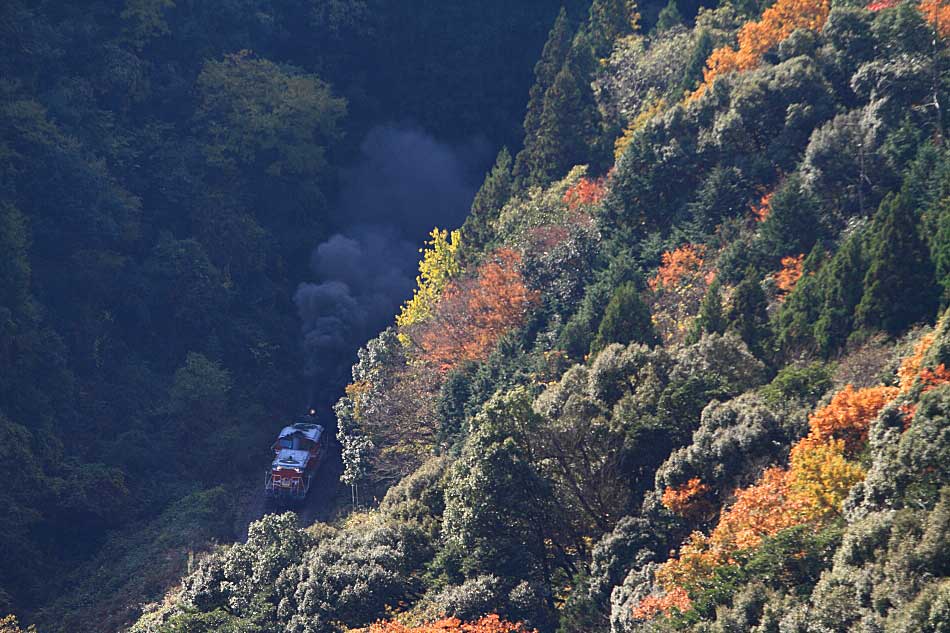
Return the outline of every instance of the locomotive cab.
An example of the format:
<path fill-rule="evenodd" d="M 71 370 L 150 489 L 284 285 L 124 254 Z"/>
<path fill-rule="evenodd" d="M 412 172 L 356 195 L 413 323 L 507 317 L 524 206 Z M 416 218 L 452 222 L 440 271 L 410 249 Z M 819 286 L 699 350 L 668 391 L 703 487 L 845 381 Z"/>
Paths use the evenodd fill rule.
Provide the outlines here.
<path fill-rule="evenodd" d="M 322 459 L 324 451 L 323 426 L 314 422 L 314 412 L 312 412 L 301 420 L 282 429 L 272 447 L 274 457 L 265 479 L 265 495 L 269 498 L 291 501 L 302 500 L 309 491 L 312 479 Z"/>

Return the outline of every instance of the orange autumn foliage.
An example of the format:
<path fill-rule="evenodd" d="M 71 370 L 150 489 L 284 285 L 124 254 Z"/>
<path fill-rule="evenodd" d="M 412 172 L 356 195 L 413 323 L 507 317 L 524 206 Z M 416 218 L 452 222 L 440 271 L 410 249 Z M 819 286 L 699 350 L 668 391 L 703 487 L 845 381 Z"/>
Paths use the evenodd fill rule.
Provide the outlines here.
<path fill-rule="evenodd" d="M 606 191 L 605 178 L 591 179 L 585 177 L 581 179 L 564 193 L 563 200 L 570 210 L 575 210 L 581 206 L 595 205 L 601 201 Z"/>
<path fill-rule="evenodd" d="M 675 587 L 670 591 L 661 596 L 648 596 L 640 601 L 633 609 L 633 617 L 637 619 L 647 620 L 651 620 L 658 616 L 660 613 L 667 614 L 676 609 L 684 613 L 692 607 L 692 603 L 686 591 L 680 587 Z"/>
<path fill-rule="evenodd" d="M 800 501 L 805 504 L 814 518 L 839 513 L 844 500 L 854 485 L 864 479 L 865 471 L 853 458 L 866 444 L 870 423 L 884 407 L 898 396 L 900 389 L 896 387 L 880 386 L 854 390 L 853 385 L 848 385 L 837 393 L 828 404 L 812 413 L 809 419 L 810 433 L 791 449 L 789 479 L 792 489 Z"/>
<path fill-rule="evenodd" d="M 764 54 L 784 40 L 797 29 L 820 30 L 826 21 L 830 8 L 830 0 L 779 0 L 764 12 L 760 20 L 747 22 L 740 30 L 737 37 L 738 49 L 727 46 L 714 50 L 707 60 L 703 84 L 688 98 L 692 100 L 698 98 L 704 93 L 717 77 L 733 72 L 748 70 L 758 66 Z"/>
<path fill-rule="evenodd" d="M 934 28 L 941 38 L 950 36 L 950 2 L 947 0 L 922 0 L 918 6 L 918 8 L 925 18 Z"/>
<path fill-rule="evenodd" d="M 418 626 L 409 626 L 393 621 L 381 622 L 371 625 L 369 629 L 369 633 L 534 633 L 521 623 L 513 623 L 502 619 L 496 614 L 489 614 L 474 622 L 467 623 L 455 618 L 447 618 Z"/>
<path fill-rule="evenodd" d="M 758 204 L 752 206 L 752 210 L 755 221 L 758 223 L 764 222 L 767 218 L 771 210 L 770 205 L 773 192 L 763 195 Z"/>
<path fill-rule="evenodd" d="M 896 387 L 880 386 L 856 390 L 849 384 L 834 396 L 829 404 L 815 411 L 809 418 L 810 432 L 808 438 L 820 443 L 833 439 L 843 440 L 846 454 L 853 455 L 861 449 L 866 441 L 870 423 L 884 406 L 896 398 L 900 390 Z"/>
<path fill-rule="evenodd" d="M 671 251 L 664 252 L 662 256 L 662 262 L 655 276 L 648 281 L 649 288 L 655 291 L 662 288 L 671 288 L 677 286 L 685 279 L 700 273 L 704 263 L 704 245 L 694 246 L 689 243 Z"/>
<path fill-rule="evenodd" d="M 504 248 L 496 251 L 478 268 L 474 277 L 453 281 L 446 287 L 433 312 L 433 318 L 421 324 L 410 336 L 419 345 L 422 360 L 446 372 L 465 360 L 483 360 L 504 333 L 521 324 L 529 308 L 539 301 L 539 293 L 527 287 L 520 272 L 521 256 L 511 249 Z"/>
<path fill-rule="evenodd" d="M 932 345 L 936 335 L 934 331 L 922 336 L 915 346 L 912 354 L 903 359 L 897 373 L 899 379 L 900 389 L 902 393 L 909 391 L 914 385 L 920 372 L 923 362 L 923 358 Z"/>
<path fill-rule="evenodd" d="M 924 386 L 922 391 L 926 392 L 940 385 L 950 383 L 950 370 L 942 363 L 933 369 L 927 368 L 923 369 L 920 374 L 919 379 Z"/>
<path fill-rule="evenodd" d="M 764 539 L 788 528 L 810 523 L 820 524 L 841 511 L 844 502 L 854 485 L 863 480 L 866 473 L 855 457 L 865 447 L 870 423 L 885 406 L 914 385 L 922 384 L 925 391 L 950 382 L 950 370 L 942 364 L 934 368 L 921 368 L 923 358 L 933 342 L 934 334 L 928 334 L 921 338 L 911 355 L 903 360 L 899 372 L 901 387 L 879 386 L 855 390 L 851 384 L 838 392 L 828 404 L 813 412 L 809 418 L 810 433 L 791 448 L 788 469 L 773 467 L 765 470 L 754 485 L 735 491 L 735 502 L 721 513 L 719 522 L 709 536 L 695 531 L 682 545 L 677 556 L 660 565 L 655 574 L 655 580 L 665 593 L 664 597 L 651 596 L 641 601 L 634 610 L 635 617 L 651 619 L 673 607 L 664 608 L 666 596 L 679 595 L 689 600 L 690 592 L 702 590 L 719 566 L 735 562 L 736 553 L 758 547 Z M 668 507 L 689 496 L 687 490 L 700 486 L 699 479 L 693 479 L 684 486 L 663 492 L 663 504 Z M 915 411 L 913 405 L 905 405 L 900 408 L 909 421 Z"/>
<path fill-rule="evenodd" d="M 802 275 L 803 271 L 804 253 L 797 256 L 789 256 L 782 258 L 781 263 L 782 267 L 775 275 L 775 280 L 776 286 L 781 293 L 780 300 L 783 300 L 793 289 Z"/>
<path fill-rule="evenodd" d="M 710 544 L 723 560 L 728 560 L 733 552 L 757 547 L 765 537 L 774 535 L 780 531 L 799 524 L 809 519 L 810 515 L 805 505 L 791 493 L 789 486 L 789 473 L 785 469 L 775 467 L 765 470 L 755 485 L 736 491 L 736 501 L 724 512 L 709 538 Z"/>
<path fill-rule="evenodd" d="M 695 587 L 711 577 L 716 568 L 732 561 L 739 551 L 757 547 L 764 538 L 809 520 L 812 516 L 806 503 L 793 494 L 789 485 L 789 473 L 785 469 L 774 467 L 765 470 L 756 484 L 736 491 L 736 499 L 732 506 L 723 512 L 717 525 L 708 537 L 699 532 L 694 532 L 682 546 L 678 558 L 672 558 L 660 566 L 655 575 L 658 582 L 668 593 L 675 589 Z"/>
<path fill-rule="evenodd" d="M 709 486 L 701 482 L 699 478 L 694 477 L 680 486 L 666 488 L 662 496 L 661 502 L 663 506 L 678 515 L 686 515 L 691 513 L 696 507 L 698 500 L 710 490 Z"/>
<path fill-rule="evenodd" d="M 911 380 L 911 385 L 918 382 L 922 385 L 921 394 L 925 393 L 941 385 L 950 383 L 950 370 L 943 364 L 939 364 L 935 369 L 925 368 L 915 377 L 916 381 Z M 899 407 L 904 417 L 904 431 L 910 426 L 916 413 L 917 405 L 913 403 L 905 403 Z"/>
<path fill-rule="evenodd" d="M 902 0 L 876 0 L 876 1 L 869 3 L 866 7 L 869 11 L 874 12 L 880 11 L 889 8 L 896 6 Z"/>

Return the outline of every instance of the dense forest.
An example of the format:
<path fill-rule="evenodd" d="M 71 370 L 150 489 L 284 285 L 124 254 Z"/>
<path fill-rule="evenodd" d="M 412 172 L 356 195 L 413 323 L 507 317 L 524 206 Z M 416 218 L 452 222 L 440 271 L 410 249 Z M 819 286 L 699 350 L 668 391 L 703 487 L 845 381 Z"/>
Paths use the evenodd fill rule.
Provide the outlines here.
<path fill-rule="evenodd" d="M 240 537 L 242 509 L 235 500 L 251 488 L 257 494 L 273 435 L 287 419 L 312 404 L 327 410 L 341 394 L 358 347 L 388 321 L 412 287 L 417 251 L 432 224 L 449 218 L 460 223 L 495 150 L 518 143 L 533 67 L 560 6 L 551 2 L 404 3 L 381 0 L 238 0 L 215 3 L 168 0 L 50 2 L 11 0 L 0 3 L 0 467 L 0 616 L 12 612 L 47 631 L 114 631 L 136 619 L 141 603 L 157 599 L 186 571 L 196 552 Z M 323 243 L 350 245 L 357 237 L 379 235 L 407 269 L 382 296 L 382 307 L 328 347 L 313 349 L 302 341 L 307 314 L 331 309 L 296 298 L 299 283 L 340 283 L 311 260 L 311 251 Z M 359 185 L 395 189 L 382 168 L 409 151 L 440 161 L 432 175 L 397 174 L 413 186 L 444 184 L 441 197 L 410 219 L 394 218 L 374 233 L 352 233 L 356 219 L 368 224 L 387 209 L 351 207 L 373 203 L 347 194 Z M 352 291 L 361 308 L 379 296 Z M 404 198 L 403 208 L 433 193 L 425 190 Z M 579 17 L 587 8 L 576 3 L 567 8 Z"/>
<path fill-rule="evenodd" d="M 0 266 L 0 464 L 5 480 L 0 531 L 0 614 L 3 633 L 34 623 L 44 632 L 129 629 L 133 633 L 267 632 L 696 633 L 943 632 L 950 623 L 950 159 L 943 112 L 950 96 L 950 4 L 945 0 L 779 0 L 535 3 L 238 0 L 214 7 L 172 0 L 128 0 L 122 7 L 11 3 L 1 9 Z M 343 463 L 335 517 L 304 526 L 293 512 L 267 514 L 235 539 L 240 485 L 259 474 L 260 456 L 281 416 L 329 404 Z M 407 249 L 419 276 L 398 273 Z M 485 178 L 476 193 L 466 179 L 481 168 Z M 412 180 L 419 171 L 435 173 L 439 184 Z"/>

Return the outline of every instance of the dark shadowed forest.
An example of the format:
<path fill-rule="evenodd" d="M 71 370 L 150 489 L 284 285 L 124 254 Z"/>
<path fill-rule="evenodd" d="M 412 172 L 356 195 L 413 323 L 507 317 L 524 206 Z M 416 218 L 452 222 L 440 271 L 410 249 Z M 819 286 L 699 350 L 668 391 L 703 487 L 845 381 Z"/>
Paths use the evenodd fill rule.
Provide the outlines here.
<path fill-rule="evenodd" d="M 0 592 L 1 633 L 129 630 L 134 633 L 714 633 L 945 632 L 950 618 L 950 171 L 945 110 L 950 96 L 950 1 L 935 0 L 715 0 L 528 2 L 394 2 L 379 0 L 12 2 L 0 8 L 0 356 Z M 340 473 L 324 471 L 319 514 L 274 511 L 246 525 L 276 430 L 312 405 L 333 437 Z"/>

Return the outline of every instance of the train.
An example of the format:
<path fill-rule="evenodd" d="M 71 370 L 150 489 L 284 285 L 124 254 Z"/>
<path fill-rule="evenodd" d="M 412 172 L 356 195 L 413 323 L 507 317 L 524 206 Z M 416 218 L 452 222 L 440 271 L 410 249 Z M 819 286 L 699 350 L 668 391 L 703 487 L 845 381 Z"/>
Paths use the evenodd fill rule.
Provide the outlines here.
<path fill-rule="evenodd" d="M 295 423 L 282 427 L 272 447 L 274 456 L 265 478 L 264 494 L 268 500 L 292 503 L 301 501 L 306 498 L 317 470 L 326 453 L 325 428 L 316 422 L 316 411 L 311 409 Z"/>

